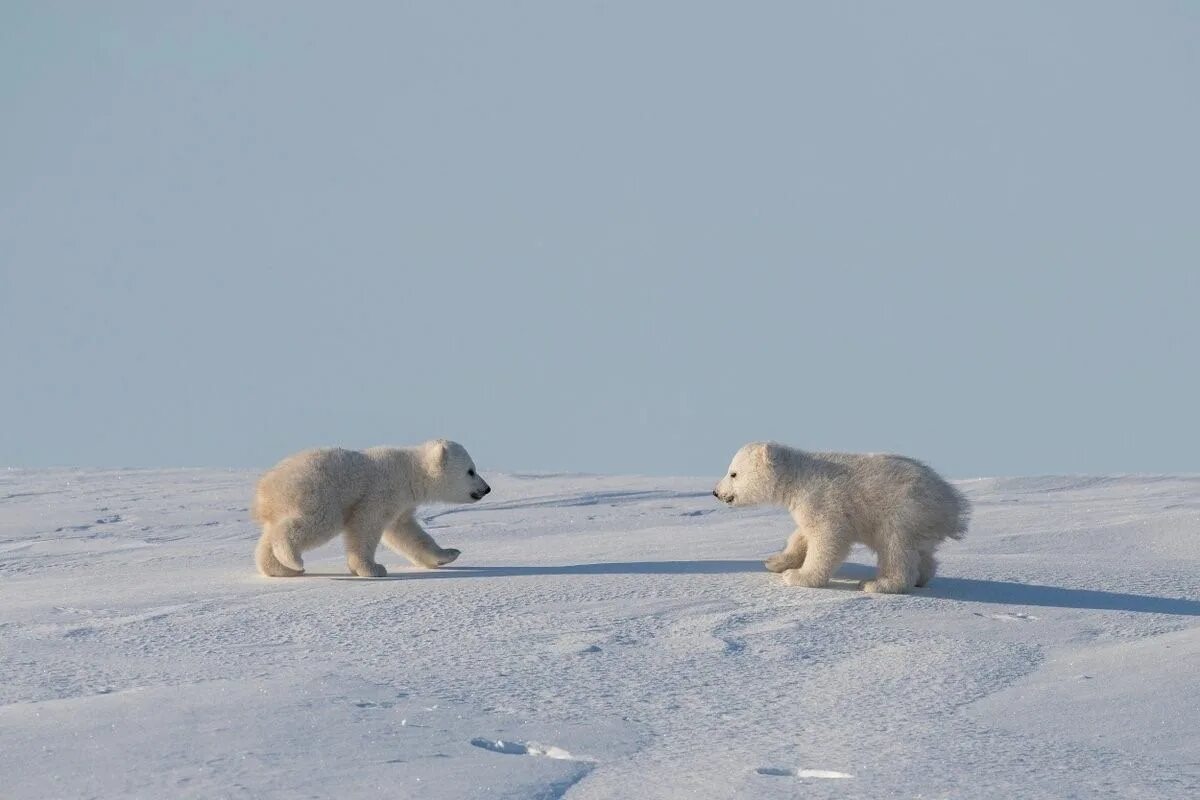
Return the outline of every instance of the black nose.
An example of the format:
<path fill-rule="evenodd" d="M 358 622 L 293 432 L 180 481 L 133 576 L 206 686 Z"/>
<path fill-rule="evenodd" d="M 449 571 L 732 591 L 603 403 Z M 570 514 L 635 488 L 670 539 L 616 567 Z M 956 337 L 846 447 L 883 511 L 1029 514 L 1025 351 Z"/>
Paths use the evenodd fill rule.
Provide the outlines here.
<path fill-rule="evenodd" d="M 719 498 L 719 495 L 717 491 L 715 489 L 712 493 L 713 496 Z"/>
<path fill-rule="evenodd" d="M 486 495 L 490 493 L 492 491 L 491 490 L 490 486 L 485 486 L 482 492 L 482 495 Z"/>

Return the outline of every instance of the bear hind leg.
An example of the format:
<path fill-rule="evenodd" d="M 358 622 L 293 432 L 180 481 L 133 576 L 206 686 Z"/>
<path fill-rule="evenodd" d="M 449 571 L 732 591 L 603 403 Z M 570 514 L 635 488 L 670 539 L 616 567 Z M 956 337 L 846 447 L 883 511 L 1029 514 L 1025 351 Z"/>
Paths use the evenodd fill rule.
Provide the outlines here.
<path fill-rule="evenodd" d="M 271 577 L 295 577 L 304 573 L 304 567 L 300 554 L 275 525 L 269 523 L 265 525 L 256 550 L 256 563 L 261 574 Z"/>
<path fill-rule="evenodd" d="M 916 585 L 919 578 L 920 555 L 915 548 L 908 546 L 901 526 L 893 525 L 891 530 L 883 531 L 878 545 L 878 571 L 876 579 L 863 582 L 862 589 L 867 592 L 880 593 L 904 593 Z"/>
<path fill-rule="evenodd" d="M 932 550 L 923 550 L 919 552 L 918 576 L 915 585 L 918 587 L 926 587 L 936 574 L 938 563 Z"/>

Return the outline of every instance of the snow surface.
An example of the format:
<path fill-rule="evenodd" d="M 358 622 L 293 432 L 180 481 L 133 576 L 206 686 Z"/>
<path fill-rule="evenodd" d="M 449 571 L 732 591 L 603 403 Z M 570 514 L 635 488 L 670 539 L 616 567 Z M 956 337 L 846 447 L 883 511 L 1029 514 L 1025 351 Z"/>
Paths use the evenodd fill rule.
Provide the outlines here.
<path fill-rule="evenodd" d="M 792 530 L 784 511 L 724 509 L 709 494 L 712 480 L 556 475 L 487 475 L 496 492 L 478 506 L 433 509 L 425 516 L 439 542 L 465 551 L 453 568 L 425 572 L 388 553 L 389 579 L 349 578 L 337 542 L 307 555 L 308 577 L 266 580 L 253 572 L 256 531 L 246 515 L 254 474 L 238 471 L 7 470 L 0 473 L 0 798 L 338 798 L 1041 797 L 1185 798 L 1200 794 L 1200 477 L 1058 477 L 960 482 L 976 508 L 967 540 L 944 547 L 942 573 L 929 588 L 908 596 L 871 596 L 853 590 L 874 560 L 857 550 L 832 590 L 788 588 L 760 565 Z"/>

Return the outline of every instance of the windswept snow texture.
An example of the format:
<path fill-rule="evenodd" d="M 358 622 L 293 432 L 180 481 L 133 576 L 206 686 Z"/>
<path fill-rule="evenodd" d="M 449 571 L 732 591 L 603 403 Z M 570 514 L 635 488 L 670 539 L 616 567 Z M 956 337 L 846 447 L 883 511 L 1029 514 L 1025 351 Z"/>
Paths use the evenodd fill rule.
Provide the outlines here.
<path fill-rule="evenodd" d="M 976 511 L 967 539 L 944 546 L 941 572 L 930 587 L 907 596 L 870 596 L 853 589 L 874 567 L 869 553 L 855 551 L 832 590 L 789 588 L 760 564 L 792 531 L 783 511 L 726 509 L 709 495 L 712 480 L 560 476 L 495 476 L 493 496 L 473 507 L 431 509 L 424 517 L 441 544 L 464 550 L 452 568 L 425 572 L 386 552 L 387 579 L 351 579 L 337 542 L 306 555 L 307 577 L 266 580 L 253 572 L 255 528 L 246 515 L 254 476 L 244 471 L 0 471 L 0 795 L 8 800 L 91 798 L 725 798 L 729 797 L 1182 798 L 1200 795 L 1200 477 L 1034 478 L 961 482 Z"/>

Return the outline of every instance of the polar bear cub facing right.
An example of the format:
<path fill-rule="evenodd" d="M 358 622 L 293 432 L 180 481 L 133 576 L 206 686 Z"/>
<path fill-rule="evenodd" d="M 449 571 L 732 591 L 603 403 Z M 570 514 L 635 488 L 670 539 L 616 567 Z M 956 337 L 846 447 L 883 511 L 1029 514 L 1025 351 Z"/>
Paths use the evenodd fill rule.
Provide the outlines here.
<path fill-rule="evenodd" d="M 878 576 L 863 583 L 862 588 L 869 592 L 897 593 L 928 584 L 936 572 L 935 548 L 947 538 L 960 539 L 967 530 L 970 505 L 962 494 L 922 462 L 896 455 L 805 452 L 770 442 L 755 442 L 741 448 L 712 494 L 729 505 L 775 504 L 787 507 L 797 526 L 783 550 L 764 562 L 769 571 L 782 572 L 786 584 L 816 588 L 826 586 L 854 543 L 863 543 L 878 555 Z"/>
<path fill-rule="evenodd" d="M 440 547 L 415 519 L 415 510 L 421 504 L 476 502 L 491 491 L 489 486 L 477 473 L 471 457 L 461 445 L 444 439 L 409 448 L 382 447 L 359 451 L 331 448 L 304 451 L 284 459 L 260 478 L 256 490 L 252 513 L 263 529 L 255 555 L 259 571 L 268 576 L 291 577 L 304 573 L 301 552 L 320 546 L 343 532 L 349 571 L 361 577 L 384 577 L 388 571 L 374 560 L 379 540 L 417 565 L 433 568 L 456 560 L 460 551 Z"/>

